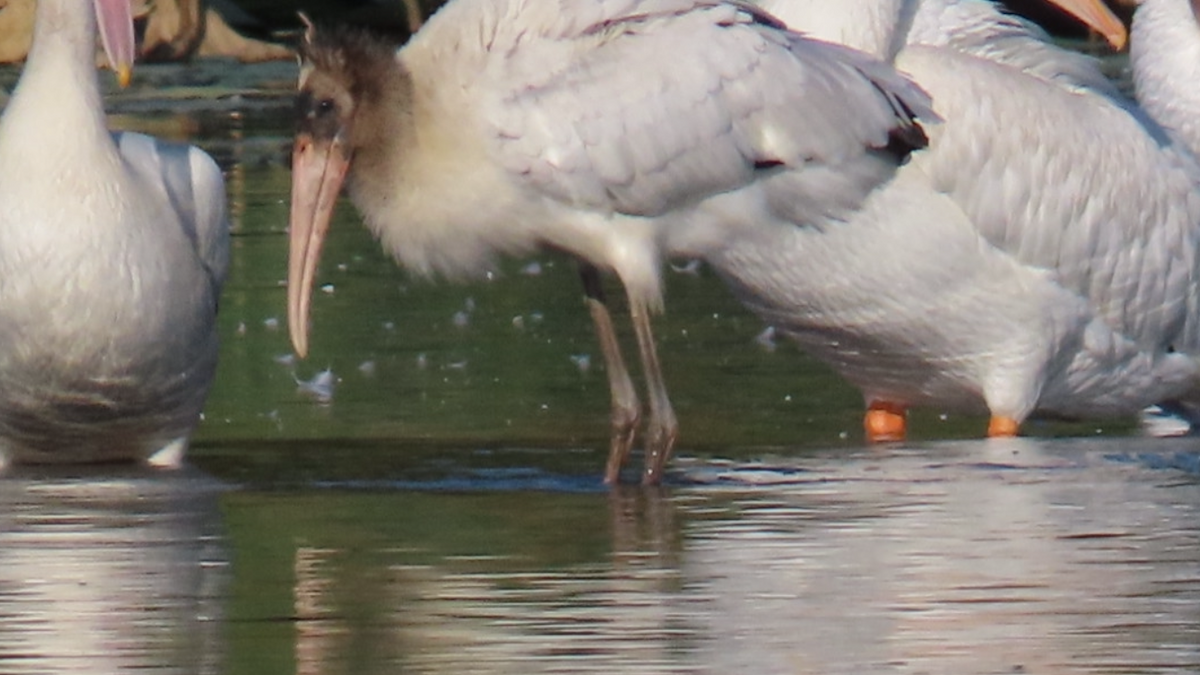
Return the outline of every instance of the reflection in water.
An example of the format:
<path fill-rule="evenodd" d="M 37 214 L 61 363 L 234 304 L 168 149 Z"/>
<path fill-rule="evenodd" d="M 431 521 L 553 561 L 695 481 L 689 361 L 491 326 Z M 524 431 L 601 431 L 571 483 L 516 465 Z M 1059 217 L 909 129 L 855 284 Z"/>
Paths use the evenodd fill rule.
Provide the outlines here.
<path fill-rule="evenodd" d="M 239 519 L 255 513 L 282 529 L 276 539 L 290 551 L 293 573 L 289 592 L 298 621 L 287 637 L 301 673 L 544 673 L 1045 673 L 1196 672 L 1200 661 L 1200 486 L 1179 466 L 1196 465 L 1196 441 L 1040 441 L 1016 439 L 823 454 L 751 463 L 682 461 L 675 486 L 653 491 L 630 487 L 604 493 L 360 491 L 234 496 Z M 290 524 L 277 517 L 286 510 L 307 514 Z M 554 476 L 530 478 L 544 488 Z"/>
<path fill-rule="evenodd" d="M 220 593 L 225 569 L 217 539 L 217 491 L 213 481 L 186 471 L 161 473 L 141 470 L 124 475 L 56 471 L 50 476 L 32 469 L 0 479 L 0 652 L 0 673 L 137 672 L 202 674 L 219 672 Z"/>
<path fill-rule="evenodd" d="M 1200 539 L 1200 501 L 1194 481 L 1177 482 L 1179 475 L 1139 472 L 1072 443 L 1021 441 L 962 444 L 938 458 L 914 453 L 844 466 L 836 480 L 797 491 L 737 497 L 738 519 L 712 522 L 693 533 L 685 574 L 711 597 L 699 616 L 711 617 L 705 661 L 716 672 L 945 672 L 949 673 L 1194 671 L 1200 664 L 1200 630 L 1195 609 L 1200 601 L 1200 566 L 1195 555 Z"/>

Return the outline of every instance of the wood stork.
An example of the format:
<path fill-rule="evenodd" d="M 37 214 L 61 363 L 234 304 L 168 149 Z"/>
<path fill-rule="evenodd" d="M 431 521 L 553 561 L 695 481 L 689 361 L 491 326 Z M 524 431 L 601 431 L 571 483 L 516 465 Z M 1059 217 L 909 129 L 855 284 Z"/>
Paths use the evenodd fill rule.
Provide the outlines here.
<path fill-rule="evenodd" d="M 522 253 L 539 246 L 564 250 L 581 260 L 585 292 L 606 360 L 613 401 L 613 434 L 605 481 L 616 481 L 640 415 L 637 395 L 623 362 L 598 278 L 599 271 L 613 272 L 625 286 L 647 385 L 649 414 L 643 482 L 658 482 L 678 427 L 660 371 L 649 316 L 662 307 L 661 260 L 665 254 L 699 249 L 764 227 L 758 213 L 786 210 L 788 227 L 823 227 L 828 219 L 845 217 L 926 138 L 913 117 L 929 114 L 926 96 L 890 68 L 858 52 L 802 38 L 748 5 L 720 0 L 451 0 L 400 50 L 360 32 L 309 30 L 303 41 L 298 103 L 300 126 L 294 150 L 289 275 L 289 326 L 297 354 L 307 353 L 309 303 L 320 247 L 344 178 L 354 203 L 387 251 L 415 273 L 458 277 L 483 272 L 498 253 Z"/>

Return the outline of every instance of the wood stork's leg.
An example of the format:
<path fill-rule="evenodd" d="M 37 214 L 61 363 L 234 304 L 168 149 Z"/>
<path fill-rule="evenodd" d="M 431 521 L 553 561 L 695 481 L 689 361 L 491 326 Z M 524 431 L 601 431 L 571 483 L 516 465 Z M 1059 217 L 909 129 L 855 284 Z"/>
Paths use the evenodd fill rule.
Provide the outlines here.
<path fill-rule="evenodd" d="M 667 392 L 650 324 L 650 312 L 646 305 L 630 297 L 630 313 L 640 352 L 647 389 L 649 418 L 647 422 L 645 449 L 645 463 L 641 480 L 644 485 L 658 485 L 661 481 L 663 472 L 678 433 L 678 423 Z"/>
<path fill-rule="evenodd" d="M 602 286 L 599 270 L 595 266 L 580 262 L 580 274 L 584 288 L 585 300 L 591 314 L 607 372 L 612 402 L 610 451 L 605 470 L 604 483 L 612 485 L 618 482 L 621 469 L 631 449 L 640 417 L 640 403 L 629 372 L 625 364 Z"/>

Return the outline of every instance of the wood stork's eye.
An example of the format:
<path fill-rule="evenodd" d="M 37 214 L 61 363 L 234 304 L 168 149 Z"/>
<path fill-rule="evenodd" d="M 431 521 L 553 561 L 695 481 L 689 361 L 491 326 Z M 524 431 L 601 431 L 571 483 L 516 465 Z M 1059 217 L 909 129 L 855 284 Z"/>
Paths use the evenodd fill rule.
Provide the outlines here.
<path fill-rule="evenodd" d="M 337 98 L 333 96 L 319 95 L 309 91 L 302 91 L 295 101 L 298 129 L 322 138 L 332 138 L 340 132 L 342 123 L 340 116 L 343 111 L 340 109 Z"/>

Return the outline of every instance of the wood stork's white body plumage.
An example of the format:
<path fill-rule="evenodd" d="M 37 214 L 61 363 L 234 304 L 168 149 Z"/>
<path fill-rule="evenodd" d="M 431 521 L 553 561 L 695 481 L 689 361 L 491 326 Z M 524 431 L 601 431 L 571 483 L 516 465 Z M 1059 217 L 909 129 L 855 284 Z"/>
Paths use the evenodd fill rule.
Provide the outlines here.
<path fill-rule="evenodd" d="M 868 435 L 884 438 L 903 434 L 903 410 L 918 405 L 991 413 L 993 435 L 1009 435 L 1034 412 L 1086 417 L 1131 413 L 1153 403 L 1200 400 L 1200 248 L 1200 169 L 1194 156 L 1142 110 L 1120 96 L 1087 59 L 1051 46 L 1040 31 L 980 0 L 843 1 L 778 0 L 767 5 L 795 29 L 850 42 L 890 59 L 930 94 L 943 123 L 928 128 L 931 142 L 849 218 L 819 227 L 759 228 L 710 252 L 706 256 L 754 310 L 861 388 L 869 407 L 889 418 L 878 429 L 868 413 Z M 876 24 L 863 24 L 867 5 Z"/>
<path fill-rule="evenodd" d="M 222 175 L 212 159 L 196 148 L 168 144 L 135 133 L 108 133 L 95 64 L 97 20 L 91 3 L 80 0 L 40 0 L 33 49 L 0 124 L 0 342 L 0 451 L 8 461 L 75 462 L 144 459 L 157 463 L 177 463 L 196 423 L 215 372 L 217 353 L 216 312 L 219 289 L 227 268 L 228 240 Z"/>
<path fill-rule="evenodd" d="M 925 140 L 911 117 L 929 111 L 923 94 L 888 67 L 861 54 L 790 34 L 746 6 L 715 0 L 451 0 L 398 52 L 355 35 L 310 31 L 303 46 L 299 107 L 303 113 L 294 159 L 288 322 L 299 354 L 307 350 L 308 305 L 320 243 L 345 172 L 351 197 L 385 248 L 410 269 L 459 276 L 483 271 L 496 254 L 550 245 L 620 277 L 629 298 L 649 389 L 646 481 L 657 481 L 675 433 L 675 420 L 660 377 L 647 315 L 662 304 L 660 266 L 663 253 L 695 250 L 760 227 L 758 212 L 779 207 L 798 223 L 819 222 L 856 208 L 874 185 L 892 175 L 899 159 Z M 615 480 L 631 440 L 638 404 L 598 294 L 589 288 L 592 309 L 605 350 L 614 398 L 614 440 L 606 479 Z"/>

